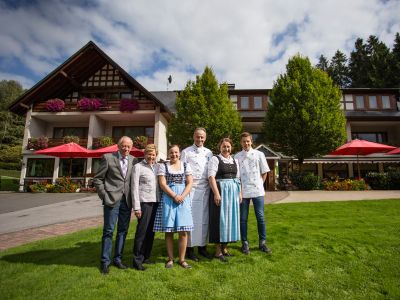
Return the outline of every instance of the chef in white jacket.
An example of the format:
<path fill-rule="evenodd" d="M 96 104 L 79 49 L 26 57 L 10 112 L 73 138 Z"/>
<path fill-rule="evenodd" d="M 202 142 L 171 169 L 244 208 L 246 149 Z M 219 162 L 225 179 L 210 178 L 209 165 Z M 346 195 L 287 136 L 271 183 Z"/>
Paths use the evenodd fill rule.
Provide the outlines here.
<path fill-rule="evenodd" d="M 194 229 L 190 234 L 188 242 L 188 247 L 186 253 L 186 258 L 197 261 L 199 260 L 194 251 L 194 247 L 198 246 L 198 253 L 206 258 L 211 259 L 212 255 L 208 253 L 206 247 L 208 240 L 209 207 L 208 203 L 210 190 L 207 174 L 207 165 L 213 154 L 208 148 L 204 147 L 204 143 L 206 140 L 206 130 L 200 127 L 195 129 L 193 136 L 194 144 L 191 146 L 184 149 L 181 153 L 181 161 L 189 163 L 193 173 L 193 185 L 191 193 L 192 205 L 192 212 L 194 225 Z"/>

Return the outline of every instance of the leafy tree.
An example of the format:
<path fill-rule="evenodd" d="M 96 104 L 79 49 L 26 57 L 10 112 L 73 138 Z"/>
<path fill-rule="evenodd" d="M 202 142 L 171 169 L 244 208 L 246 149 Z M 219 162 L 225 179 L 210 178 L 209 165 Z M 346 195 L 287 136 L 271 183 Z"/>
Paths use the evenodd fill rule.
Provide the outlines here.
<path fill-rule="evenodd" d="M 324 72 L 312 66 L 309 59 L 297 55 L 289 59 L 286 69 L 286 74 L 280 75 L 275 83 L 271 92 L 269 107 L 267 111 L 264 123 L 264 131 L 267 143 L 273 148 L 290 156 L 294 156 L 299 160 L 300 164 L 307 158 L 324 155 L 331 151 L 344 142 L 346 136 L 345 131 L 345 117 L 340 108 L 341 93 L 338 87 L 334 85 L 331 78 Z"/>
<path fill-rule="evenodd" d="M 342 88 L 349 87 L 351 82 L 349 69 L 347 65 L 347 58 L 345 54 L 339 50 L 337 50 L 335 54 L 332 58 L 328 69 L 328 73 L 331 77 L 334 83 L 338 85 L 338 86 Z"/>
<path fill-rule="evenodd" d="M 234 108 L 229 98 L 227 84 L 219 85 L 217 80 L 211 68 L 207 66 L 202 75 L 196 77 L 196 81 L 188 81 L 184 90 L 178 94 L 175 105 L 177 112 L 173 115 L 168 128 L 168 134 L 169 142 L 173 144 L 178 144 L 183 147 L 190 146 L 193 142 L 193 132 L 196 127 L 204 127 L 207 131 L 207 143 L 208 147 L 217 151 L 216 147 L 220 139 L 224 137 L 230 137 L 236 142 L 242 130 L 241 118 L 239 114 Z"/>
<path fill-rule="evenodd" d="M 4 144 L 13 145 L 21 144 L 23 136 L 24 124 L 24 118 L 20 116 L 14 114 L 8 111 L 8 106 L 24 92 L 23 88 L 18 82 L 11 80 L 10 81 L 2 80 L 0 83 L 0 149 Z"/>

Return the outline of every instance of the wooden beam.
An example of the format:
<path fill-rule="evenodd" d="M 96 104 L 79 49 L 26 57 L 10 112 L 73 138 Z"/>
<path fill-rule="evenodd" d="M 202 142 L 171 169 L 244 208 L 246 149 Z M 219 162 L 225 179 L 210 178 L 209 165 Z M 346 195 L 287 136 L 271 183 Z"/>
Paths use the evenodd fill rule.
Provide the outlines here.
<path fill-rule="evenodd" d="M 65 71 L 62 70 L 61 69 L 59 73 L 69 80 L 76 89 L 79 89 L 81 85 L 74 79 L 69 76 Z"/>

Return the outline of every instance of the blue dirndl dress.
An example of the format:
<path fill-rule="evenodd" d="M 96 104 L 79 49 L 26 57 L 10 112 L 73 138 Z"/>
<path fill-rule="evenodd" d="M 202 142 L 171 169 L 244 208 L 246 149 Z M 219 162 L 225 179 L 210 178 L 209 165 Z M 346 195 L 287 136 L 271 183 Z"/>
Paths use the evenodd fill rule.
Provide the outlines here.
<path fill-rule="evenodd" d="M 162 191 L 160 204 L 158 207 L 155 219 L 154 228 L 154 232 L 168 232 L 191 231 L 193 230 L 193 223 L 190 194 L 185 199 L 182 203 L 177 203 L 166 193 Z M 185 175 L 187 167 L 186 163 L 183 163 L 183 169 L 181 165 L 182 173 L 170 173 L 168 169 L 168 164 L 164 162 L 165 170 L 165 177 L 168 185 L 177 195 L 182 194 L 186 186 L 186 175 Z"/>

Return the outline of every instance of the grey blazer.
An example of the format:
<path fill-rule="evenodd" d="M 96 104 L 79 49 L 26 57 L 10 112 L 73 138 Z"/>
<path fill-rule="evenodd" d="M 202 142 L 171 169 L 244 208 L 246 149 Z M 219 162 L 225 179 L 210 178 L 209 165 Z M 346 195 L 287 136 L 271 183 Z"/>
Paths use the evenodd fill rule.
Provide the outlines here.
<path fill-rule="evenodd" d="M 124 194 L 127 203 L 130 208 L 132 207 L 132 182 L 133 178 L 132 173 L 133 167 L 138 161 L 136 158 L 130 155 L 128 157 L 128 168 L 126 177 L 124 178 L 120 164 L 118 152 L 103 154 L 98 172 L 94 177 L 93 182 L 96 188 L 98 195 L 103 202 L 103 204 L 112 207 L 121 200 Z"/>

